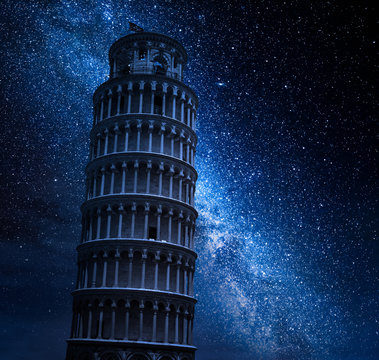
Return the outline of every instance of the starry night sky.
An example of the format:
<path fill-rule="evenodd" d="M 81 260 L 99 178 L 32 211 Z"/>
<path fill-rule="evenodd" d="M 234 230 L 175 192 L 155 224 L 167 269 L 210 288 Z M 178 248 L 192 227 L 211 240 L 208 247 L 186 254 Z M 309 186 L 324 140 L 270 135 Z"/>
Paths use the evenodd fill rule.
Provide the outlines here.
<path fill-rule="evenodd" d="M 5 360 L 63 359 L 71 322 L 71 292 L 76 278 L 76 248 L 80 235 L 80 206 L 84 198 L 84 168 L 88 159 L 89 133 L 92 122 L 92 92 L 108 75 L 107 52 L 112 43 L 129 32 L 128 21 L 135 22 L 149 31 L 156 31 L 177 38 L 188 51 L 189 61 L 184 80 L 197 92 L 200 102 L 197 129 L 199 140 L 196 159 L 199 175 L 195 204 L 199 212 L 196 234 L 196 249 L 199 255 L 195 280 L 196 306 L 195 339 L 198 360 L 376 359 L 379 352 L 378 299 L 378 250 L 376 210 L 376 106 L 374 68 L 377 50 L 374 34 L 374 9 L 362 3 L 354 5 L 321 1 L 170 1 L 7 1 L 0 4 L 1 92 L 1 248 L 0 357 Z"/>

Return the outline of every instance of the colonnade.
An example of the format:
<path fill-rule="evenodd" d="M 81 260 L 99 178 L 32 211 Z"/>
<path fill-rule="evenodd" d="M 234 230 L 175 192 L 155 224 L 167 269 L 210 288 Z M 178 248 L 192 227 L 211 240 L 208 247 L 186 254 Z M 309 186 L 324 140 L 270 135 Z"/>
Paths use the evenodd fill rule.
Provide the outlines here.
<path fill-rule="evenodd" d="M 90 160 L 113 153 L 140 152 L 144 152 L 164 154 L 186 162 L 194 167 L 195 148 L 196 144 L 194 134 L 184 128 L 173 125 L 152 120 L 143 120 L 137 119 L 133 121 L 129 120 L 117 122 L 114 126 L 97 128 L 97 131 L 92 134 L 90 146 Z"/>
<path fill-rule="evenodd" d="M 193 256 L 184 256 L 162 251 L 163 250 L 152 251 L 145 248 L 138 249 L 134 248 L 122 251 L 116 250 L 106 252 L 102 250 L 79 260 L 78 269 L 77 290 L 84 289 L 109 288 L 148 289 L 177 293 L 188 296 L 193 296 L 193 281 L 195 269 L 195 260 Z"/>
<path fill-rule="evenodd" d="M 128 81 L 114 86 L 110 88 L 103 86 L 96 91 L 94 97 L 94 124 L 97 124 L 107 118 L 124 114 L 156 114 L 177 120 L 195 130 L 196 109 L 195 105 L 196 101 L 190 90 L 182 85 L 174 85 L 170 83 L 153 80 L 149 81 L 145 80 L 139 80 L 137 81 Z M 119 82 L 124 81 L 120 78 Z M 189 93 L 186 93 L 186 88 Z"/>
<path fill-rule="evenodd" d="M 94 299 L 82 299 L 74 304 L 73 309 L 73 315 L 72 338 L 93 339 L 144 341 L 192 345 L 193 319 L 194 309 L 193 304 L 189 303 L 185 305 L 172 302 L 140 299 L 136 298 L 127 298 L 111 297 L 103 299 L 94 297 Z"/>
<path fill-rule="evenodd" d="M 94 164 L 87 169 L 86 190 L 86 196 L 87 200 L 101 196 L 119 194 L 137 194 L 135 193 L 163 196 L 181 201 L 194 206 L 195 183 L 196 177 L 194 172 L 188 169 L 173 164 L 175 163 L 159 161 L 159 159 L 147 160 L 131 160 L 110 162 L 111 158 L 106 161 Z"/>
<path fill-rule="evenodd" d="M 194 244 L 195 216 L 193 212 L 186 211 L 176 207 L 163 206 L 159 204 L 138 201 L 120 203 L 115 200 L 100 206 L 95 203 L 91 206 L 87 204 L 83 210 L 82 225 L 82 242 L 105 239 L 140 239 L 161 241 L 184 246 L 193 250 Z"/>

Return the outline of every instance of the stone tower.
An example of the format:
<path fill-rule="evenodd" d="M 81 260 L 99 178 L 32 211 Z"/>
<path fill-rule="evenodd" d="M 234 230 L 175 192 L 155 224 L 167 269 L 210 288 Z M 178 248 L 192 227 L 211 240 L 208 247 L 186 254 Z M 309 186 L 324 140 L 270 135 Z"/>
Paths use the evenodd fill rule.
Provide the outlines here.
<path fill-rule="evenodd" d="M 194 161 L 196 143 L 195 122 L 198 100 L 194 92 L 182 82 L 187 58 L 186 51 L 180 43 L 164 35 L 150 32 L 138 32 L 121 38 L 112 45 L 109 52 L 110 70 L 109 80 L 99 86 L 93 95 L 94 113 L 93 127 L 90 133 L 90 158 L 86 170 L 86 199 L 82 206 L 82 232 L 81 243 L 78 247 L 78 273 L 77 286 L 73 293 L 73 315 L 71 335 L 68 341 L 67 360 L 189 360 L 196 358 L 192 338 L 195 300 L 193 296 L 193 283 L 196 255 L 194 251 L 194 232 L 197 213 L 194 207 L 195 184 L 197 177 Z"/>

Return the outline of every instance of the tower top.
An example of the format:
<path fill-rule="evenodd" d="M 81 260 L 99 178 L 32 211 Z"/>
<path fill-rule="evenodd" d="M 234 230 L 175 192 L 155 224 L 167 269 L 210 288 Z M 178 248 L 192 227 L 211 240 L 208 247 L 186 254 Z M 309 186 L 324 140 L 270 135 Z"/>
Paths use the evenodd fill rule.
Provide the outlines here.
<path fill-rule="evenodd" d="M 131 74 L 142 73 L 162 75 L 170 77 L 178 80 L 182 80 L 182 72 L 187 62 L 187 54 L 185 49 L 177 40 L 165 35 L 153 32 L 140 31 L 123 37 L 114 42 L 109 51 L 109 62 L 111 66 L 110 78 L 119 77 Z"/>
<path fill-rule="evenodd" d="M 168 50 L 172 52 L 178 52 L 181 57 L 184 64 L 187 62 L 187 53 L 185 49 L 180 42 L 166 35 L 158 33 L 141 31 L 141 32 L 132 33 L 122 37 L 113 43 L 109 51 L 109 59 L 119 50 L 123 48 L 134 48 L 145 45 L 146 46 L 154 46 L 158 45 L 159 48 Z"/>

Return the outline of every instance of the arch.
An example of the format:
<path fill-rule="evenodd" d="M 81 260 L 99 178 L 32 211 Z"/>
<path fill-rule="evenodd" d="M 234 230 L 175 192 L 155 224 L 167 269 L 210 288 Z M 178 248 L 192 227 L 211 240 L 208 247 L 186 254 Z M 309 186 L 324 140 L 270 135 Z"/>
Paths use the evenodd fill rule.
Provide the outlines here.
<path fill-rule="evenodd" d="M 167 61 L 163 55 L 161 54 L 153 58 L 153 65 L 155 73 L 159 75 L 165 75 L 167 71 L 168 67 L 168 65 Z"/>

